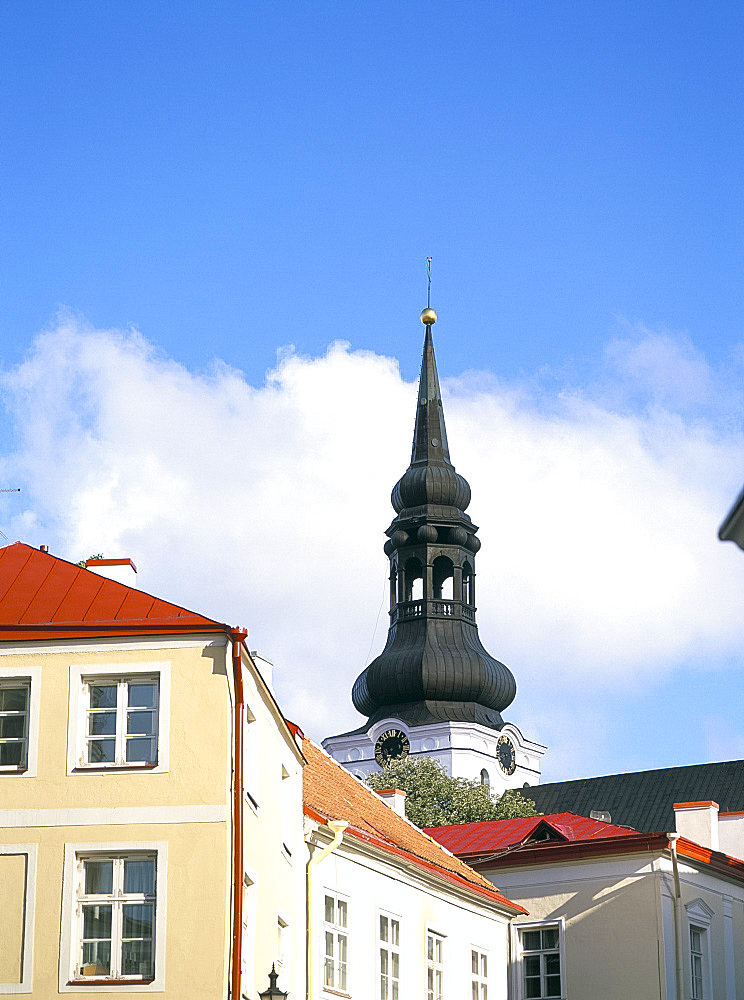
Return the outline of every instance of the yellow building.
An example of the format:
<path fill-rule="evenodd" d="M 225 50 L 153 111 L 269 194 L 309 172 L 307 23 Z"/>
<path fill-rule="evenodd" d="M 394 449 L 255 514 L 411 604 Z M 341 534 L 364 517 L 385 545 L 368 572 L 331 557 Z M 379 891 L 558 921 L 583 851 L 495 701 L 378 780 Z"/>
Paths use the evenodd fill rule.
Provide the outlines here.
<path fill-rule="evenodd" d="M 281 988 L 304 994 L 304 879 L 301 789 L 302 754 L 277 706 L 270 687 L 246 647 L 246 633 L 145 594 L 121 581 L 137 574 L 129 560 L 97 560 L 84 569 L 18 542 L 0 550 L 0 993 L 46 998 L 57 995 L 115 997 L 132 993 L 152 993 L 180 1000 L 256 996 L 276 962 Z"/>

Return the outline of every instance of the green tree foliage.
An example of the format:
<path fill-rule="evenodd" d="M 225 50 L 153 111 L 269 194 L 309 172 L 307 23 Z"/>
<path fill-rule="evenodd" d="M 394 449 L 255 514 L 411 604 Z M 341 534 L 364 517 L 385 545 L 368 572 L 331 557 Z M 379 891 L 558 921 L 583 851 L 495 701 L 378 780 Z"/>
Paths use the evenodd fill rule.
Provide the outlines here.
<path fill-rule="evenodd" d="M 527 799 L 518 790 L 508 790 L 497 800 L 491 797 L 489 788 L 477 782 L 448 776 L 440 764 L 432 759 L 413 760 L 405 758 L 391 762 L 382 770 L 369 775 L 366 781 L 374 791 L 396 788 L 406 791 L 406 816 L 419 827 L 441 826 L 486 820 L 514 818 L 537 815 L 534 801 Z"/>

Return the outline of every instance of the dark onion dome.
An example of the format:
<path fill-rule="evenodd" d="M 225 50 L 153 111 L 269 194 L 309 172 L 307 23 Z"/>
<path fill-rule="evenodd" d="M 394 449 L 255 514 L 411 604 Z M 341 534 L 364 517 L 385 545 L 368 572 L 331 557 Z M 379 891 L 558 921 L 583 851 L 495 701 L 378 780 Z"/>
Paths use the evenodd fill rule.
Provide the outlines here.
<path fill-rule="evenodd" d="M 411 460 L 410 466 L 393 489 L 391 499 L 395 511 L 399 514 L 405 509 L 430 504 L 453 506 L 462 511 L 467 509 L 471 496 L 469 484 L 455 469 L 450 460 L 443 409 L 430 325 L 427 324 L 420 378 Z"/>
<path fill-rule="evenodd" d="M 391 496 L 391 502 L 396 512 L 401 513 L 404 509 L 432 504 L 453 506 L 462 511 L 466 510 L 470 502 L 471 496 L 470 486 L 464 478 L 456 472 L 452 465 L 428 466 L 411 466 L 394 487 Z"/>

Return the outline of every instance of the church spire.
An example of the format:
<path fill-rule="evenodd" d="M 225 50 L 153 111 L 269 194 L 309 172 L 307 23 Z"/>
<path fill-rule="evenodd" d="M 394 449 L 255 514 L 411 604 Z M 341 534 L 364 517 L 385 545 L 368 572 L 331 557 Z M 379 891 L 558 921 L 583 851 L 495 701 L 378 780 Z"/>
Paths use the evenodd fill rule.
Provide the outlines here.
<path fill-rule="evenodd" d="M 411 464 L 393 489 L 391 500 L 397 515 L 388 529 L 385 552 L 390 560 L 390 627 L 385 649 L 356 680 L 352 696 L 356 708 L 369 717 L 367 728 L 383 717 L 397 717 L 413 727 L 439 721 L 475 722 L 498 730 L 504 725 L 500 713 L 512 702 L 517 689 L 510 669 L 489 655 L 480 642 L 476 623 L 474 557 L 480 547 L 476 526 L 465 512 L 470 502 L 470 486 L 451 463 L 431 330 L 437 315 L 429 306 L 420 315 L 426 329 L 418 391 Z"/>

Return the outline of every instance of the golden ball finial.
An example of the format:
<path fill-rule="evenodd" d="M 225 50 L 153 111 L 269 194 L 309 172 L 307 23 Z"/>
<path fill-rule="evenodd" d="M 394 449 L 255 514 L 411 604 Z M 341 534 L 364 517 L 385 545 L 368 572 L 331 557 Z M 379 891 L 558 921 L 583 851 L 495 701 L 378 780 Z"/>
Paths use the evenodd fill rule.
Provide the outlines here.
<path fill-rule="evenodd" d="M 437 318 L 436 312 L 432 308 L 428 307 L 421 312 L 420 317 L 422 323 L 427 326 L 432 325 L 436 322 Z"/>

